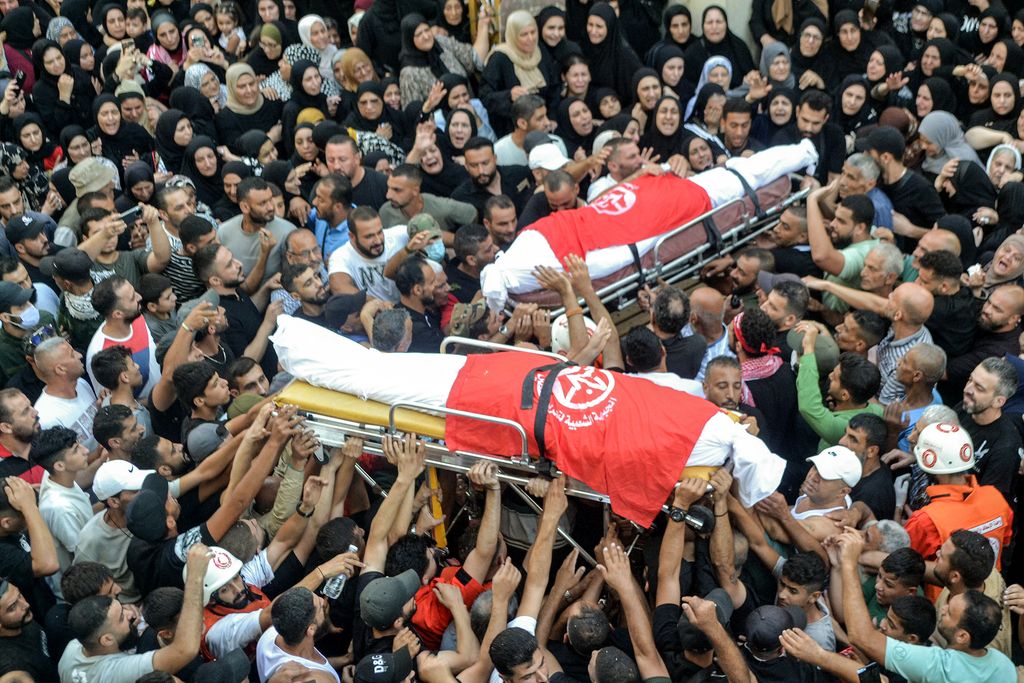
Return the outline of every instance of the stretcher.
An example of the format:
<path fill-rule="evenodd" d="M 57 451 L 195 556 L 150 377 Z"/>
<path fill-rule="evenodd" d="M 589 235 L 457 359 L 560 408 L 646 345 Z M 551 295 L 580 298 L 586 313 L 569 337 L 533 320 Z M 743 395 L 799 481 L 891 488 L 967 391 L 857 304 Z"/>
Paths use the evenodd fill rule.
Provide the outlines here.
<path fill-rule="evenodd" d="M 791 179 L 787 175 L 778 178 L 750 195 L 734 199 L 712 209 L 661 236 L 644 256 L 634 255 L 634 261 L 608 276 L 596 279 L 593 283 L 598 296 L 604 304 L 613 304 L 620 310 L 636 303 L 636 293 L 646 285 L 654 286 L 662 281 L 671 285 L 695 276 L 706 265 L 723 254 L 737 249 L 753 241 L 776 224 L 780 215 L 790 206 L 806 198 L 809 190 L 791 193 Z M 509 295 L 510 303 L 534 303 L 551 310 L 553 317 L 564 312 L 560 295 L 547 289 Z"/>

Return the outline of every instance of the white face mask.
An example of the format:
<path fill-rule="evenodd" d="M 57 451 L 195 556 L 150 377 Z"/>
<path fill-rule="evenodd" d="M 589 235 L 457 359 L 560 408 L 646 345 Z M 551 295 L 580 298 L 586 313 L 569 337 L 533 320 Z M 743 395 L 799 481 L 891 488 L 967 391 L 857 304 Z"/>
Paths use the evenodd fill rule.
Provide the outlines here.
<path fill-rule="evenodd" d="M 30 303 L 27 308 L 18 315 L 12 317 L 19 319 L 21 321 L 14 324 L 26 330 L 30 330 L 34 329 L 38 326 L 40 319 L 40 315 L 38 309 Z"/>

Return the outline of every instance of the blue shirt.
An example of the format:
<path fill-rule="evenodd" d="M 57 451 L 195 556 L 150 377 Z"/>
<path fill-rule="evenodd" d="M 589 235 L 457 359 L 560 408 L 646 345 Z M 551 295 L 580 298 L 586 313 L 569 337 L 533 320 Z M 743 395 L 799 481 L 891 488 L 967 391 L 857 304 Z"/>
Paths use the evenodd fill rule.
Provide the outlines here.
<path fill-rule="evenodd" d="M 873 224 L 878 227 L 892 229 L 893 225 L 893 221 L 892 214 L 894 209 L 893 205 L 887 195 L 878 188 L 874 186 L 867 194 L 868 198 L 872 201 L 875 211 L 875 216 Z"/>
<path fill-rule="evenodd" d="M 306 227 L 314 232 L 317 242 L 320 247 L 325 264 L 333 252 L 348 242 L 349 238 L 349 232 L 347 219 L 332 228 L 325 220 L 318 218 L 317 208 L 312 208 L 306 222 Z"/>

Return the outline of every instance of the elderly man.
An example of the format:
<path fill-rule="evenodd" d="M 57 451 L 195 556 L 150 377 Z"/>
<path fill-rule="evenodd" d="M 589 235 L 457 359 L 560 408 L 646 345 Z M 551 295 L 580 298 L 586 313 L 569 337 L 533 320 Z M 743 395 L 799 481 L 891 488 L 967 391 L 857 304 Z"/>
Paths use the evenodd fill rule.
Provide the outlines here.
<path fill-rule="evenodd" d="M 318 243 L 317 238 L 312 231 L 303 229 L 291 231 L 285 239 L 283 246 L 283 264 L 302 265 L 310 266 L 326 287 L 328 281 L 328 276 L 324 261 L 323 249 Z M 302 304 L 283 288 L 273 290 L 270 300 L 272 302 L 281 301 L 283 306 L 283 313 L 287 315 L 293 315 Z"/>

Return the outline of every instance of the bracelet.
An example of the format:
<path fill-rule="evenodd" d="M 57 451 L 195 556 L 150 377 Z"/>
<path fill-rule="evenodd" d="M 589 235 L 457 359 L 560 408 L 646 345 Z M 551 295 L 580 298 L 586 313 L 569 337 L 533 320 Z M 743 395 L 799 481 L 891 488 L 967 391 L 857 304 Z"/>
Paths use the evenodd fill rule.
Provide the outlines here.
<path fill-rule="evenodd" d="M 582 315 L 583 311 L 581 307 L 577 306 L 577 307 L 570 309 L 565 310 L 565 316 L 568 318 L 577 315 Z"/>
<path fill-rule="evenodd" d="M 728 512 L 722 514 L 721 515 L 717 514 L 713 515 L 717 518 L 724 517 L 728 516 Z"/>
<path fill-rule="evenodd" d="M 191 334 L 194 334 L 194 330 L 192 330 L 184 321 L 181 323 L 181 327 L 185 330 Z"/>
<path fill-rule="evenodd" d="M 302 504 L 300 500 L 295 507 L 295 513 L 304 518 L 310 518 L 314 514 L 315 510 L 311 510 L 307 513 L 303 513 L 300 508 Z"/>
<path fill-rule="evenodd" d="M 323 570 L 319 567 L 317 567 L 318 572 L 320 572 L 323 580 L 325 581 L 327 580 L 326 577 L 322 571 Z"/>

